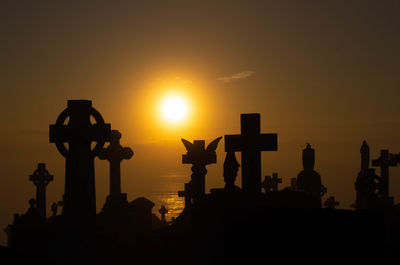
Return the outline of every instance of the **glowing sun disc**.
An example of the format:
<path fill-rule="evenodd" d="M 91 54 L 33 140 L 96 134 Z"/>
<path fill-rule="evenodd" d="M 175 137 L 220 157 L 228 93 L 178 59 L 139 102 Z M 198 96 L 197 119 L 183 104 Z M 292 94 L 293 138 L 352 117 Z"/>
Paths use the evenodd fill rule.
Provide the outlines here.
<path fill-rule="evenodd" d="M 176 96 L 171 96 L 163 100 L 162 105 L 162 113 L 165 119 L 172 122 L 176 122 L 181 121 L 186 117 L 187 113 L 187 106 L 186 102 L 182 97 Z"/>

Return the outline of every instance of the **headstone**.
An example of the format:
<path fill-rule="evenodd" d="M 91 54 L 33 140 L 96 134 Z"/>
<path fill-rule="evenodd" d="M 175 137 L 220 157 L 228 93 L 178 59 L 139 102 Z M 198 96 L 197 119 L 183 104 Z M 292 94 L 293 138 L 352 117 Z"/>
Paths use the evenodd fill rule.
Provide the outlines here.
<path fill-rule="evenodd" d="M 164 205 L 163 204 L 159 210 L 160 215 L 161 213 L 161 225 L 167 225 L 166 219 L 165 216 L 167 212 L 168 214 L 168 211 Z"/>
<path fill-rule="evenodd" d="M 192 143 L 184 139 L 182 141 L 188 153 L 182 155 L 182 164 L 192 164 L 191 170 L 192 170 L 190 189 L 191 195 L 195 203 L 199 201 L 204 196 L 205 192 L 205 176 L 207 172 L 206 165 L 216 163 L 216 153 L 215 151 L 217 147 L 219 142 L 222 137 L 219 137 L 213 141 L 205 148 L 205 140 L 196 140 Z"/>
<path fill-rule="evenodd" d="M 298 174 L 297 179 L 297 186 L 298 190 L 304 191 L 312 194 L 315 198 L 319 200 L 319 205 L 322 206 L 321 197 L 326 191 L 321 183 L 321 176 L 314 170 L 315 156 L 315 152 L 313 148 L 308 143 L 302 154 L 303 164 L 303 170 Z"/>
<path fill-rule="evenodd" d="M 381 153 L 379 158 L 374 160 L 372 160 L 372 166 L 379 167 L 380 167 L 381 179 L 381 194 L 382 198 L 389 199 L 389 167 L 392 167 L 397 166 L 397 160 L 394 155 L 389 153 L 389 151 L 384 149 L 385 150 L 381 150 Z"/>
<path fill-rule="evenodd" d="M 58 151 L 66 158 L 66 170 L 63 215 L 67 222 L 72 223 L 94 225 L 96 214 L 95 178 L 94 173 L 94 159 L 102 149 L 105 143 L 110 140 L 110 124 L 106 124 L 99 112 L 92 107 L 92 102 L 88 100 L 69 100 L 67 108 L 58 116 L 55 124 L 50 126 L 50 142 L 56 144 Z M 93 117 L 95 122 L 93 125 L 90 118 Z M 91 147 L 92 142 L 95 142 L 94 148 Z"/>
<path fill-rule="evenodd" d="M 184 191 L 178 191 L 178 197 L 184 197 L 185 203 L 185 208 L 191 207 L 190 206 L 192 202 L 192 197 L 190 191 L 190 180 L 189 182 L 184 184 Z"/>
<path fill-rule="evenodd" d="M 254 114 L 241 114 L 241 135 L 225 135 L 225 152 L 241 152 L 242 180 L 242 190 L 249 195 L 256 195 L 261 193 L 261 151 L 277 151 L 277 134 L 260 134 L 260 116 L 259 112 Z"/>
<path fill-rule="evenodd" d="M 112 130 L 110 138 L 110 145 L 106 148 L 102 149 L 102 150 L 98 155 L 99 159 L 109 161 L 110 167 L 110 197 L 121 195 L 121 180 L 120 165 L 121 161 L 125 159 L 129 159 L 133 156 L 133 152 L 131 148 L 127 147 L 121 147 L 120 140 L 121 136 L 120 132 L 116 130 Z"/>
<path fill-rule="evenodd" d="M 278 191 L 278 184 L 282 183 L 282 179 L 280 178 L 278 178 L 278 173 L 273 173 L 271 179 L 271 176 L 266 176 L 263 182 L 262 181 L 262 186 L 264 189 L 266 193 L 274 191 Z"/>
<path fill-rule="evenodd" d="M 227 152 L 226 155 L 223 167 L 223 173 L 225 184 L 225 190 L 239 190 L 239 187 L 236 186 L 235 183 L 240 165 L 236 159 L 235 154 L 235 153 L 231 151 L 232 152 Z"/>
<path fill-rule="evenodd" d="M 335 201 L 335 197 L 333 196 L 328 197 L 324 202 L 323 205 L 325 208 L 334 209 L 335 209 L 335 207 L 339 205 L 339 202 Z"/>
<path fill-rule="evenodd" d="M 38 166 L 34 173 L 30 176 L 30 181 L 32 181 L 36 187 L 36 197 L 37 209 L 39 213 L 42 217 L 46 218 L 46 188 L 50 181 L 53 181 L 53 175 L 50 175 L 48 171 L 47 172 L 45 163 L 38 163 Z"/>

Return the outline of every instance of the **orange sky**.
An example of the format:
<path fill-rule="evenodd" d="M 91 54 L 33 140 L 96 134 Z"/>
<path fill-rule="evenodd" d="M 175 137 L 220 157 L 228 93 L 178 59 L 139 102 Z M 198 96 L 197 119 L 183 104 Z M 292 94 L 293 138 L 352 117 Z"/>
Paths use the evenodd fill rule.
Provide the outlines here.
<path fill-rule="evenodd" d="M 400 105 L 400 5 L 398 1 L 285 1 L 204 1 L 128 1 L 80 1 L 72 2 L 1 1 L 0 6 L 0 97 L 2 101 L 0 105 L 0 228 L 11 222 L 13 214 L 26 212 L 28 199 L 34 196 L 34 185 L 28 181 L 38 162 L 45 162 L 56 180 L 48 185 L 48 204 L 61 199 L 64 181 L 64 161 L 53 144 L 48 144 L 48 127 L 65 107 L 67 99 L 91 99 L 95 107 L 112 127 L 121 131 L 123 144 L 132 148 L 135 153 L 132 159 L 122 163 L 122 187 L 131 200 L 141 195 L 150 197 L 156 192 L 175 189 L 190 179 L 190 165 L 181 165 L 181 156 L 185 151 L 180 139 L 205 139 L 207 143 L 217 137 L 240 132 L 240 113 L 261 112 L 262 132 L 278 133 L 278 152 L 263 152 L 263 176 L 277 171 L 283 179 L 283 187 L 301 170 L 301 151 L 309 141 L 316 150 L 316 169 L 321 175 L 329 195 L 334 195 L 341 203 L 341 207 L 348 208 L 355 198 L 354 181 L 360 166 L 359 149 L 364 138 L 371 144 L 371 158 L 377 158 L 380 149 L 386 148 L 395 153 L 400 152 Z M 161 95 L 177 89 L 188 96 L 192 111 L 189 121 L 176 128 L 166 126 L 154 113 Z M 108 166 L 106 162 L 96 160 L 97 208 L 101 208 L 108 190 Z M 224 155 L 222 141 L 217 151 L 218 163 L 208 167 L 207 187 L 223 187 L 222 166 Z M 400 200 L 400 168 L 391 169 L 391 194 Z M 5 235 L 0 233 L 0 242 L 4 243 Z"/>

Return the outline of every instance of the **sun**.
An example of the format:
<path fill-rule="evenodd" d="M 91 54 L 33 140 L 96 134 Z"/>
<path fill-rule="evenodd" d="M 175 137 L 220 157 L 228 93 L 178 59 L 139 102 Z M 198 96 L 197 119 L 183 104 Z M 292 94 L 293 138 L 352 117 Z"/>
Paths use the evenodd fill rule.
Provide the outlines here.
<path fill-rule="evenodd" d="M 166 121 L 173 122 L 175 122 L 174 123 L 183 121 L 186 117 L 188 112 L 188 107 L 187 102 L 184 97 L 177 95 L 170 95 L 163 99 L 161 105 L 161 109 L 162 115 Z"/>

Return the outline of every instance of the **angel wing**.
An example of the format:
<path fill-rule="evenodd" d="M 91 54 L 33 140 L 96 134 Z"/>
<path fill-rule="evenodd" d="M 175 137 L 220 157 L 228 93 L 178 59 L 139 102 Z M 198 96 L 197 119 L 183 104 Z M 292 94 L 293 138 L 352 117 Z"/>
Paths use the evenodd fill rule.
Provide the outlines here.
<path fill-rule="evenodd" d="M 213 152 L 215 151 L 217 147 L 219 142 L 222 138 L 223 137 L 219 137 L 214 140 L 207 146 L 206 151 Z"/>
<path fill-rule="evenodd" d="M 194 145 L 190 142 L 182 138 L 181 139 L 181 140 L 183 143 L 187 151 L 191 150 L 193 146 Z"/>

